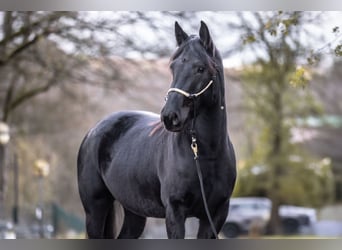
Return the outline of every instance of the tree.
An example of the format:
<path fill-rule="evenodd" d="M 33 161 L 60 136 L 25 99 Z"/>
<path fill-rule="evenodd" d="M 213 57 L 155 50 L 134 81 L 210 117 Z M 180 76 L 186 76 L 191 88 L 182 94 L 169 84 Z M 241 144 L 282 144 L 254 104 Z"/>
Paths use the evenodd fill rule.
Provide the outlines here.
<path fill-rule="evenodd" d="M 19 107 L 34 97 L 47 91 L 58 84 L 70 74 L 70 70 L 74 67 L 79 60 L 74 60 L 70 61 L 67 56 L 62 53 L 58 53 L 56 46 L 48 46 L 46 42 L 48 38 L 52 37 L 67 38 L 73 39 L 74 37 L 71 32 L 74 24 L 77 20 L 77 13 L 71 12 L 12 12 L 8 11 L 0 14 L 2 19 L 0 29 L 0 72 L 1 78 L 0 95 L 1 121 L 10 123 L 11 114 Z M 0 158 L 0 203 L 4 205 L 4 157 Z M 0 151 L 4 152 L 4 147 L 0 146 Z M 1 216 L 3 208 L 0 210 Z M 12 128 L 16 126 L 12 124 Z"/>
<path fill-rule="evenodd" d="M 299 173 L 308 176 L 313 174 L 313 170 L 307 168 L 308 161 L 307 156 L 292 141 L 292 128 L 296 126 L 295 120 L 300 117 L 305 119 L 308 115 L 316 114 L 320 112 L 319 106 L 314 100 L 309 88 L 302 89 L 297 86 L 303 87 L 311 80 L 307 62 L 318 58 L 312 56 L 314 38 L 318 39 L 318 34 L 311 36 L 309 41 L 303 34 L 312 34 L 306 25 L 311 22 L 320 20 L 313 13 L 294 12 L 274 12 L 256 13 L 238 13 L 240 24 L 234 24 L 234 28 L 246 31 L 242 36 L 242 49 L 254 52 L 255 56 L 254 62 L 243 70 L 242 77 L 242 86 L 247 97 L 246 104 L 257 122 L 253 126 L 259 135 L 257 144 L 254 149 L 249 168 L 256 164 L 267 170 L 259 176 L 258 181 L 263 181 L 262 189 L 272 200 L 272 208 L 269 228 L 271 233 L 281 233 L 280 220 L 278 213 L 279 205 L 286 200 L 284 193 L 288 194 L 299 192 L 306 192 L 315 184 L 307 182 L 292 183 L 290 178 Z M 297 191 L 292 189 L 298 187 Z"/>
<path fill-rule="evenodd" d="M 9 124 L 13 131 L 21 131 L 21 135 L 17 133 L 17 137 L 22 135 L 25 131 L 20 123 L 14 123 L 12 118 L 17 110 L 37 97 L 55 87 L 60 87 L 67 91 L 62 85 L 77 83 L 88 84 L 122 90 L 124 85 L 111 86 L 113 80 L 121 78 L 117 65 L 112 64 L 112 60 L 103 56 L 113 53 L 113 47 L 117 54 L 125 55 L 132 51 L 137 51 L 142 54 L 146 52 L 161 53 L 166 49 L 162 46 L 150 46 L 140 40 L 132 38 L 123 27 L 132 26 L 138 23 L 148 24 L 152 30 L 159 27 L 151 21 L 151 13 L 127 12 L 118 12 L 104 18 L 100 16 L 92 17 L 92 13 L 78 12 L 18 12 L 8 11 L 0 13 L 0 74 L 1 78 L 0 93 L 0 120 Z M 0 157 L 0 206 L 4 204 L 4 157 Z M 114 66 L 105 68 L 89 66 L 103 63 Z M 0 144 L 0 156 L 4 155 L 4 147 Z M 1 206 L 0 208 L 0 218 L 3 214 Z"/>
<path fill-rule="evenodd" d="M 8 121 L 11 112 L 27 100 L 47 91 L 54 86 L 58 85 L 64 78 L 79 79 L 82 75 L 72 75 L 76 67 L 84 66 L 86 56 L 97 58 L 112 52 L 112 46 L 115 42 L 116 53 L 123 55 L 134 49 L 142 53 L 146 50 L 140 41 L 136 41 L 119 28 L 128 25 L 136 24 L 138 18 L 142 18 L 146 15 L 136 12 L 115 14 L 111 19 L 91 18 L 89 13 L 75 12 L 13 12 L 9 11 L 1 13 L 2 22 L 0 24 L 0 72 L 3 83 L 0 88 L 1 111 L 1 120 Z M 41 83 L 31 83 L 30 79 L 25 79 L 26 83 L 22 83 L 24 77 L 36 77 Z M 164 50 L 155 45 L 154 53 Z M 146 22 L 151 19 L 145 16 Z"/>

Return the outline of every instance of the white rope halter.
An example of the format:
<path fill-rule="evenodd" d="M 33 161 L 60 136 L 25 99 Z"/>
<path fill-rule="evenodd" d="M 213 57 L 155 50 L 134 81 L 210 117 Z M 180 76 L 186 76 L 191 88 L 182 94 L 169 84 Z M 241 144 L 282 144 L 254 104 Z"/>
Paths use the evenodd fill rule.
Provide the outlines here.
<path fill-rule="evenodd" d="M 197 97 L 204 93 L 211 85 L 213 82 L 213 80 L 209 80 L 211 81 L 200 91 L 194 94 L 191 94 L 185 91 L 178 88 L 170 88 L 167 93 L 166 95 L 166 99 L 168 95 L 170 92 L 176 92 L 181 94 L 187 97 L 188 98 L 193 97 Z"/>

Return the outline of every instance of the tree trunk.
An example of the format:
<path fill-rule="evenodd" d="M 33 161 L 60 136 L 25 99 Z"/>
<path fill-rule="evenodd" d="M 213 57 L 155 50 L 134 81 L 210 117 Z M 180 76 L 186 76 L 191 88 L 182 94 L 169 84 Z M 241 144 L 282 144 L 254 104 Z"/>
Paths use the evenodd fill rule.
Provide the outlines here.
<path fill-rule="evenodd" d="M 282 231 L 281 220 L 278 212 L 279 210 L 279 205 L 280 205 L 276 194 L 272 197 L 270 197 L 272 202 L 272 206 L 270 220 L 268 226 L 268 234 L 274 235 L 278 235 L 283 233 Z"/>
<path fill-rule="evenodd" d="M 272 148 L 270 152 L 269 159 L 270 164 L 271 162 L 270 179 L 270 183 L 269 196 L 272 202 L 272 206 L 271 213 L 268 230 L 269 234 L 282 234 L 282 229 L 281 220 L 279 214 L 279 207 L 280 203 L 279 198 L 279 177 L 281 177 L 283 173 L 283 164 L 285 164 L 281 161 L 282 155 L 282 146 L 284 138 L 282 132 L 283 116 L 282 114 L 283 110 L 282 97 L 282 93 L 281 95 L 283 81 L 279 79 L 278 85 L 273 91 L 273 104 L 275 117 L 270 123 L 271 131 L 273 134 L 270 141 Z"/>
<path fill-rule="evenodd" d="M 4 176 L 5 162 L 5 146 L 0 143 L 0 220 L 2 220 L 5 218 L 5 214 L 4 197 L 4 185 L 5 180 Z"/>

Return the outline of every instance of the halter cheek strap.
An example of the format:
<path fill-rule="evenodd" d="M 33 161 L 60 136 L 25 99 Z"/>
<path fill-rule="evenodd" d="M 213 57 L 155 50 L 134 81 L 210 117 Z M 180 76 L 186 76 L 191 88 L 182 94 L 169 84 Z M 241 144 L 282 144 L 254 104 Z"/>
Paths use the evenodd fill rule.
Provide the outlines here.
<path fill-rule="evenodd" d="M 183 90 L 182 90 L 178 88 L 170 88 L 167 93 L 166 95 L 166 99 L 168 95 L 170 92 L 176 92 L 183 95 L 188 98 L 193 97 L 197 97 L 204 93 L 211 85 L 213 82 L 213 80 L 210 80 L 208 84 L 200 91 L 196 93 L 192 94 Z"/>

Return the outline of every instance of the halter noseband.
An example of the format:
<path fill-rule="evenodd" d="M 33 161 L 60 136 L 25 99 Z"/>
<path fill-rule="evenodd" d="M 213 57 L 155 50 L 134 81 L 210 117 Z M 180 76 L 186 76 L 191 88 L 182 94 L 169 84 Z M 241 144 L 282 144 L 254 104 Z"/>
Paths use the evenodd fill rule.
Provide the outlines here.
<path fill-rule="evenodd" d="M 181 89 L 177 88 L 171 88 L 167 91 L 166 98 L 167 99 L 168 94 L 171 92 L 176 92 L 183 95 L 188 98 L 198 97 L 199 96 L 205 92 L 211 85 L 213 82 L 213 80 L 210 80 L 208 84 L 200 91 L 196 93 L 192 94 Z"/>

